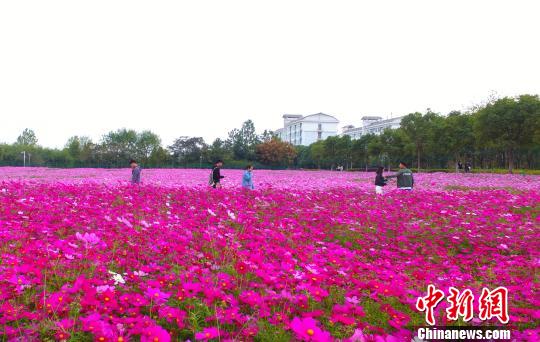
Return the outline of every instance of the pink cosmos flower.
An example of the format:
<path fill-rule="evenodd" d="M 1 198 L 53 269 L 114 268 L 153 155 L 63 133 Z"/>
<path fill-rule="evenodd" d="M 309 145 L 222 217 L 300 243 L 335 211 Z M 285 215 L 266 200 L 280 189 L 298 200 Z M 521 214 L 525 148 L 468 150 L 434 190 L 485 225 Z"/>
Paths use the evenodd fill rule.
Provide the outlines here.
<path fill-rule="evenodd" d="M 304 341 L 316 341 L 318 342 L 331 341 L 330 333 L 322 330 L 317 326 L 317 321 L 310 317 L 302 318 L 295 317 L 290 324 L 290 328 L 295 332 L 297 338 Z"/>
<path fill-rule="evenodd" d="M 361 329 L 355 329 L 354 334 L 345 341 L 348 342 L 366 342 L 368 341 L 366 337 Z"/>
<path fill-rule="evenodd" d="M 144 330 L 141 335 L 141 342 L 170 342 L 171 338 L 170 334 L 164 329 L 160 326 L 154 325 Z"/>
<path fill-rule="evenodd" d="M 203 331 L 195 334 L 195 338 L 198 340 L 208 340 L 212 339 L 217 338 L 220 336 L 218 328 L 214 327 L 211 327 L 203 329 Z"/>
<path fill-rule="evenodd" d="M 170 323 L 175 322 L 178 326 L 178 327 L 182 328 L 185 326 L 184 321 L 187 315 L 185 311 L 180 310 L 180 309 L 167 306 L 164 306 L 159 309 L 159 315 L 160 317 L 165 319 Z"/>
<path fill-rule="evenodd" d="M 163 292 L 160 289 L 156 288 L 148 288 L 145 293 L 146 296 L 151 299 L 154 303 L 161 304 L 166 302 L 171 295 L 169 293 Z"/>
<path fill-rule="evenodd" d="M 88 248 L 98 244 L 101 241 L 98 236 L 94 233 L 86 233 L 82 234 L 78 232 L 76 234 L 76 238 L 81 241 L 85 242 L 85 247 Z"/>

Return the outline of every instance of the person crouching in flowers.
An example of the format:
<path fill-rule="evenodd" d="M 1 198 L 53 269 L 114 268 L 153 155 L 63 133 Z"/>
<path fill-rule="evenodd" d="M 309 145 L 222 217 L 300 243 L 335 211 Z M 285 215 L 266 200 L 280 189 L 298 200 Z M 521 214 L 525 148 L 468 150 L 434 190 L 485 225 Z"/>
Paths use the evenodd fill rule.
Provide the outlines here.
<path fill-rule="evenodd" d="M 253 170 L 253 166 L 251 165 L 247 165 L 243 174 L 242 181 L 242 187 L 245 189 L 253 190 L 254 189 L 253 180 L 253 173 L 252 175 Z"/>
<path fill-rule="evenodd" d="M 382 167 L 378 167 L 376 172 L 375 185 L 375 190 L 377 195 L 382 195 L 383 193 L 383 187 L 386 185 L 387 181 L 384 177 L 383 174 L 384 168 Z"/>

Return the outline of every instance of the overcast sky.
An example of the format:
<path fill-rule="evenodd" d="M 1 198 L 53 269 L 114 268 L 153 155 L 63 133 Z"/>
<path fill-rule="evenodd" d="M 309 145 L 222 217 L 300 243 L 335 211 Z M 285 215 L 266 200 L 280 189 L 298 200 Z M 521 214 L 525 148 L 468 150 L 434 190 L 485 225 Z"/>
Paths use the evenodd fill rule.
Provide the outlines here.
<path fill-rule="evenodd" d="M 0 1 L 0 142 L 13 142 L 25 126 L 34 129 L 42 146 L 61 147 L 71 135 L 87 135 L 97 140 L 107 131 L 123 127 L 139 130 L 149 129 L 159 134 L 166 145 L 181 135 L 202 136 L 209 142 L 251 118 L 258 131 L 281 128 L 283 113 L 308 114 L 323 112 L 337 116 L 341 124 L 359 124 L 362 115 L 397 116 L 429 108 L 444 114 L 453 109 L 463 109 L 485 100 L 493 90 L 501 96 L 540 92 L 540 1 L 471 1 L 352 1 L 282 0 L 114 1 L 47 1 Z"/>

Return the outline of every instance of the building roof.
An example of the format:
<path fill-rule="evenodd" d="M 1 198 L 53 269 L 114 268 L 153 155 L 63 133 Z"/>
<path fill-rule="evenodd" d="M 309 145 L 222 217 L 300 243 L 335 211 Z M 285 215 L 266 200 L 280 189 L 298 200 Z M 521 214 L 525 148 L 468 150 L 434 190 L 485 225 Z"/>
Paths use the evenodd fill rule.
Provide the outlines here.
<path fill-rule="evenodd" d="M 349 133 L 357 131 L 362 131 L 363 129 L 363 127 L 351 127 L 353 128 L 345 129 L 341 132 L 345 133 Z"/>
<path fill-rule="evenodd" d="M 299 116 L 301 117 L 288 123 L 289 124 L 297 123 L 298 122 L 303 121 L 310 118 L 311 117 L 315 116 L 320 115 L 333 119 L 336 123 L 339 123 L 339 120 L 336 118 L 334 116 L 323 113 L 315 113 L 317 114 L 312 114 L 304 116 Z"/>
<path fill-rule="evenodd" d="M 404 117 L 402 116 L 399 117 L 391 118 L 383 120 L 379 120 L 379 121 L 371 123 L 368 125 L 367 125 L 368 127 L 373 125 L 374 126 L 389 123 L 395 121 L 400 120 Z"/>
<path fill-rule="evenodd" d="M 383 118 L 379 116 L 364 116 L 360 118 L 362 119 L 360 120 L 380 120 Z"/>

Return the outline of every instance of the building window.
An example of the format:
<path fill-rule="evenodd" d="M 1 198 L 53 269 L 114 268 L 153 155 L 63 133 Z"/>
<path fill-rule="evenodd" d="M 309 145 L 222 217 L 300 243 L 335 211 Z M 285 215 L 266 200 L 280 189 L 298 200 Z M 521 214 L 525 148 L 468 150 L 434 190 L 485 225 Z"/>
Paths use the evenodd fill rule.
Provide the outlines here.
<path fill-rule="evenodd" d="M 322 138 L 322 133 L 320 130 L 318 133 L 318 140 L 321 140 Z"/>
<path fill-rule="evenodd" d="M 318 125 L 318 130 L 321 131 L 322 129 L 322 125 L 320 122 Z"/>

